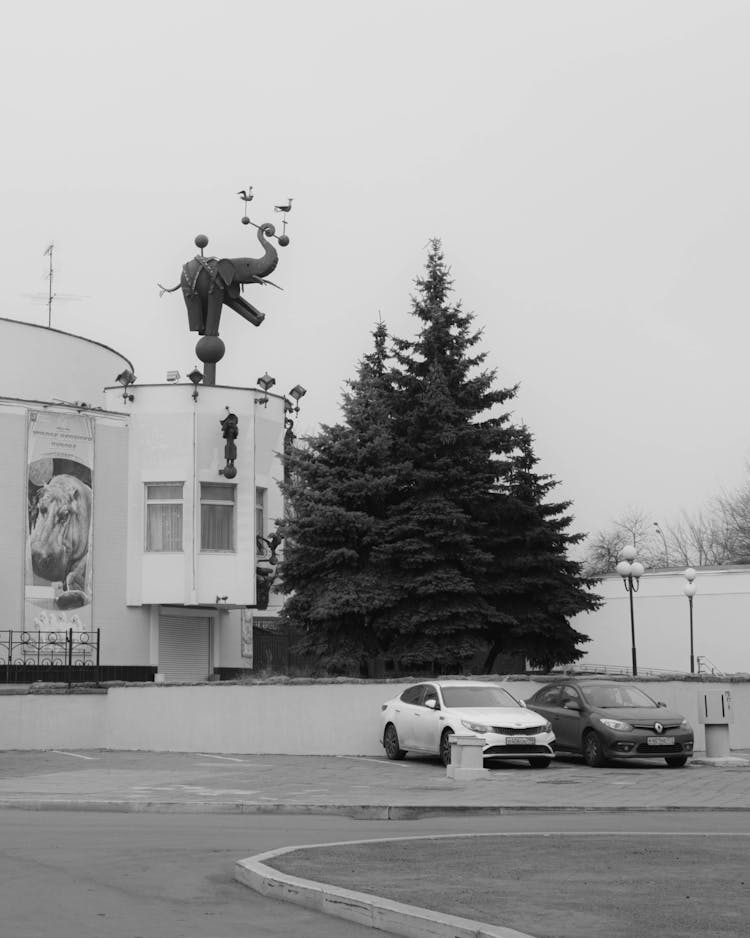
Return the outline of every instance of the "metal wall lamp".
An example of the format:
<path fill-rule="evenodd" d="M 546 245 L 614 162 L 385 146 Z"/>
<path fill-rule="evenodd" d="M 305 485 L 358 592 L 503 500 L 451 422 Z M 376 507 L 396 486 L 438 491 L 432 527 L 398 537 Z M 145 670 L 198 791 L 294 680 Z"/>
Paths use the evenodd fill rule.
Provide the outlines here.
<path fill-rule="evenodd" d="M 115 379 L 123 388 L 123 402 L 134 402 L 134 396 L 132 393 L 128 393 L 128 387 L 135 383 L 136 377 L 134 373 L 128 369 L 124 369 Z"/>
<path fill-rule="evenodd" d="M 300 408 L 299 401 L 307 392 L 305 388 L 298 384 L 289 391 L 289 395 L 295 400 L 295 405 L 288 408 L 296 413 L 298 413 Z"/>
<path fill-rule="evenodd" d="M 263 376 L 257 379 L 256 383 L 263 391 L 265 395 L 261 398 L 256 398 L 255 402 L 266 407 L 269 400 L 268 393 L 269 389 L 276 384 L 276 380 L 266 372 Z"/>
<path fill-rule="evenodd" d="M 198 384 L 203 380 L 204 376 L 196 366 L 187 376 L 188 378 L 194 386 L 192 396 L 194 401 L 198 399 Z"/>

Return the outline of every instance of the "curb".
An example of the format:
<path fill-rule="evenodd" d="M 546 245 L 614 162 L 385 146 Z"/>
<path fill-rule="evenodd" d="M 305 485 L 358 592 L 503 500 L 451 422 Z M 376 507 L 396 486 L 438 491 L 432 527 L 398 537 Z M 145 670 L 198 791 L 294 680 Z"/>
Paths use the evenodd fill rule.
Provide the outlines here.
<path fill-rule="evenodd" d="M 0 799 L 0 808 L 33 811 L 64 811 L 126 813 L 162 813 L 256 815 L 325 815 L 347 817 L 359 820 L 376 820 L 391 821 L 412 820 L 434 816 L 478 816 L 522 814 L 663 813 L 733 813 L 750 811 L 750 805 L 735 806 L 683 805 L 586 806 L 576 805 L 527 805 L 509 806 L 487 805 L 466 806 L 448 805 L 379 805 L 259 803 L 231 802 L 224 803 L 188 801 L 178 802 L 145 802 L 106 800 L 84 800 L 62 799 L 58 800 Z"/>
<path fill-rule="evenodd" d="M 428 935 L 435 938 L 534 938 L 526 933 L 502 926 L 496 926 L 456 916 L 452 916 L 419 907 L 396 902 L 373 894 L 367 894 L 285 874 L 267 865 L 263 861 L 294 851 L 335 845 L 294 846 L 278 849 L 236 862 L 233 876 L 237 881 L 264 896 L 288 902 L 391 934 L 413 938 Z"/>

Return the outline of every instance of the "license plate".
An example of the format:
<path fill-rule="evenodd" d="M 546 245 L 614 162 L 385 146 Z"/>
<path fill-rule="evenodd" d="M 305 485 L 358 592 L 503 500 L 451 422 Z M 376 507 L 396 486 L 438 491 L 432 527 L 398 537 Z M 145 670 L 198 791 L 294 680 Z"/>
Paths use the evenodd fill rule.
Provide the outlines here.
<path fill-rule="evenodd" d="M 529 736 L 511 736 L 506 738 L 506 745 L 513 746 L 513 745 L 524 746 L 529 746 L 534 745 L 535 739 Z"/>
<path fill-rule="evenodd" d="M 647 744 L 650 746 L 670 746 L 674 745 L 674 737 L 668 736 L 662 736 L 658 737 L 647 737 Z"/>

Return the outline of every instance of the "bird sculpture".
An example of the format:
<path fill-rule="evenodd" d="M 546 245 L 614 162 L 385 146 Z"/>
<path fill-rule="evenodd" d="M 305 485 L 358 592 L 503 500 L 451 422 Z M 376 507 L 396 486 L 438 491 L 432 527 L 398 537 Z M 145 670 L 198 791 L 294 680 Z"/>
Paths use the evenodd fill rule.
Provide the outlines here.
<path fill-rule="evenodd" d="M 291 211 L 292 206 L 291 204 L 293 200 L 291 197 L 289 197 L 286 205 L 279 205 L 275 206 L 275 211 L 287 213 Z"/>
<path fill-rule="evenodd" d="M 241 196 L 242 200 L 247 203 L 251 201 L 254 198 L 252 190 L 254 188 L 251 186 L 246 190 L 240 190 L 237 194 Z"/>

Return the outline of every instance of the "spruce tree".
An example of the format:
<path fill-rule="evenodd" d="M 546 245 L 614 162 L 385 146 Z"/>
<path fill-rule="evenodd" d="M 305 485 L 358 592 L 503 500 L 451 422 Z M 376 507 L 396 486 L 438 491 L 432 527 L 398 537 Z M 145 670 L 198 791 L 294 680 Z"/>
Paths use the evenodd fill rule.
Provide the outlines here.
<path fill-rule="evenodd" d="M 424 276 L 417 280 L 411 311 L 423 324 L 415 341 L 395 340 L 395 357 L 399 370 L 394 374 L 393 421 L 395 436 L 410 463 L 402 479 L 401 497 L 389 510 L 376 556 L 392 570 L 400 573 L 400 588 L 393 605 L 385 613 L 392 625 L 395 638 L 390 652 L 404 663 L 431 663 L 444 670 L 462 666 L 481 650 L 489 624 L 499 616 L 477 587 L 493 562 L 480 537 L 482 504 L 503 471 L 514 442 L 507 413 L 490 413 L 514 397 L 517 388 L 493 389 L 495 372 L 481 368 L 487 355 L 474 351 L 482 333 L 472 329 L 473 315 L 463 311 L 460 303 L 451 302 L 452 283 L 439 240 L 432 240 Z"/>

